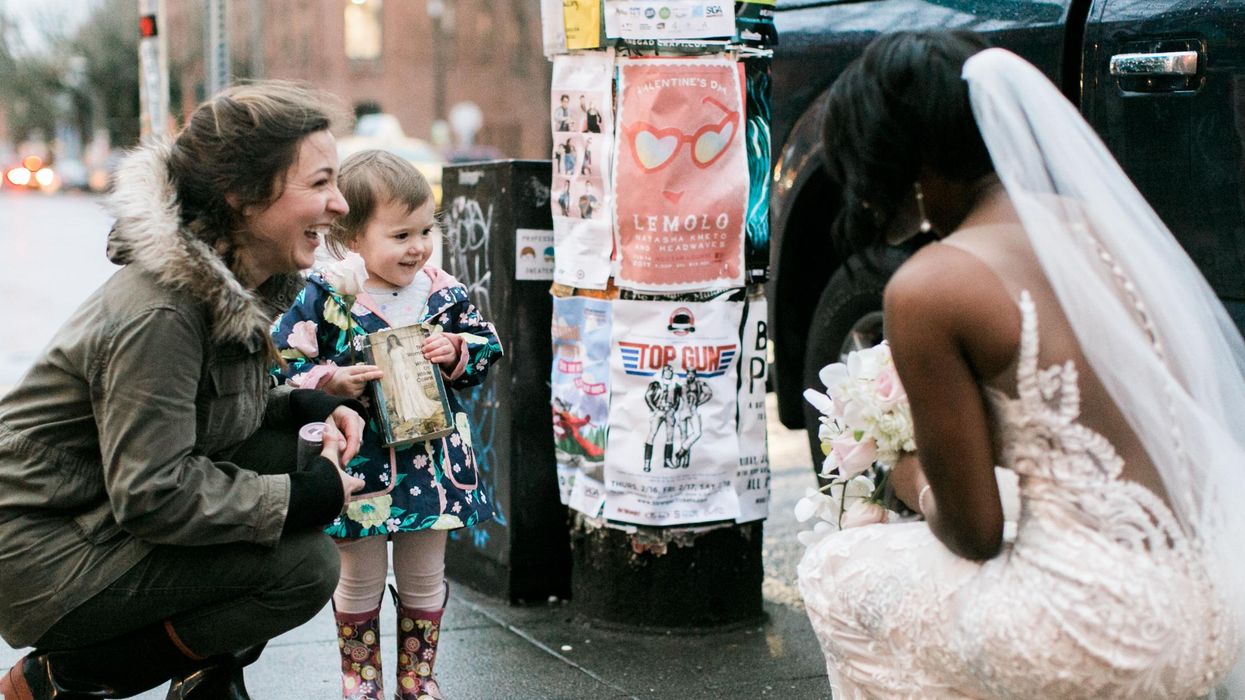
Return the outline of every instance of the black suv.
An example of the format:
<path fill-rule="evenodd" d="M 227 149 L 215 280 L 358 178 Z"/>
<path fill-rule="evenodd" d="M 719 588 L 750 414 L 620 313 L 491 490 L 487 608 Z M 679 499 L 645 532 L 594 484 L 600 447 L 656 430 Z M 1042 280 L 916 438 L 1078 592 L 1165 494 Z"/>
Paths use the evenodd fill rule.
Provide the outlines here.
<path fill-rule="evenodd" d="M 1096 129 L 1144 195 L 1187 250 L 1241 327 L 1245 325 L 1245 203 L 1242 150 L 1245 139 L 1245 0 L 779 0 L 775 16 L 780 40 L 773 62 L 773 136 L 775 165 L 771 203 L 773 267 L 768 291 L 775 358 L 774 375 L 781 421 L 790 428 L 816 427 L 815 415 L 800 397 L 805 387 L 820 387 L 816 371 L 852 349 L 876 344 L 881 338 L 881 291 L 890 272 L 904 259 L 903 251 L 889 251 L 878 269 L 838 257 L 828 237 L 838 196 L 822 170 L 820 132 L 825 95 L 832 81 L 876 34 L 900 30 L 969 29 L 1025 57 L 1048 75 Z"/>

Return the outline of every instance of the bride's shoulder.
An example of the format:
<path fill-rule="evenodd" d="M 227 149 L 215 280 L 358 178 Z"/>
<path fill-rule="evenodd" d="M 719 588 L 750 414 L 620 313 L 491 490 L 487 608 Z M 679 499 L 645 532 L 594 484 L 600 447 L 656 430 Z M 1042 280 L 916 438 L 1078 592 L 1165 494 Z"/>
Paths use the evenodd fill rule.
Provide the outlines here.
<path fill-rule="evenodd" d="M 898 269 L 886 286 L 884 294 L 884 310 L 888 326 L 902 334 L 907 331 L 919 336 L 932 333 L 979 345 L 983 336 L 1002 341 L 1010 340 L 1017 334 L 1020 322 L 1019 311 L 1006 285 L 980 257 L 954 245 L 935 243 L 923 247 Z"/>
<path fill-rule="evenodd" d="M 885 294 L 888 299 L 923 305 L 947 302 L 951 300 L 971 301 L 989 278 L 994 278 L 995 283 L 1002 286 L 988 266 L 973 254 L 952 245 L 933 243 L 921 248 L 899 267 L 886 286 Z"/>

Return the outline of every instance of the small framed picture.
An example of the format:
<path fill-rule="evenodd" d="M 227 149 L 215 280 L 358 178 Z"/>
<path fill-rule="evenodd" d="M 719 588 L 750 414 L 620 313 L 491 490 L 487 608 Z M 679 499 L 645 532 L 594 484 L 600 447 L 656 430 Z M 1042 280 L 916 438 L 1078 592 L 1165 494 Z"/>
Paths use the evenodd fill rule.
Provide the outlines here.
<path fill-rule="evenodd" d="M 384 377 L 372 383 L 375 412 L 381 426 L 385 445 L 391 447 L 443 437 L 455 429 L 445 387 L 438 367 L 424 356 L 422 347 L 431 332 L 419 324 L 369 333 L 364 344 L 371 362 L 382 370 Z"/>

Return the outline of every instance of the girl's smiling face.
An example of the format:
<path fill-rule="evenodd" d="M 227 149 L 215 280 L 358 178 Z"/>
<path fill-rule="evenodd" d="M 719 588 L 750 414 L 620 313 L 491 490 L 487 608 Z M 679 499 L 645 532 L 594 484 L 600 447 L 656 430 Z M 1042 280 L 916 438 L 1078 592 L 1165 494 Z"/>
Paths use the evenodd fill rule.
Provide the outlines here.
<path fill-rule="evenodd" d="M 363 233 L 356 239 L 353 248 L 364 259 L 371 284 L 385 289 L 396 290 L 408 286 L 427 261 L 433 250 L 434 220 L 434 203 L 431 198 L 413 211 L 408 211 L 404 205 L 391 199 L 381 203 L 367 223 Z"/>

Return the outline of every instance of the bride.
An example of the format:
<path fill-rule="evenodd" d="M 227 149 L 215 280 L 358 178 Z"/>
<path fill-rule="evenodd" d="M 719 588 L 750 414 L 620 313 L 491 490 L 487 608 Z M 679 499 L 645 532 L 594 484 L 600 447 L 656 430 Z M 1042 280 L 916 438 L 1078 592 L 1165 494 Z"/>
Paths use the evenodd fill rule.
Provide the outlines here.
<path fill-rule="evenodd" d="M 842 189 L 844 209 L 834 228 L 839 242 L 858 250 L 920 230 L 938 237 L 903 265 L 886 287 L 884 312 L 894 360 L 909 397 L 919 454 L 898 464 L 891 477 L 898 497 L 924 515 L 924 522 L 873 525 L 837 532 L 809 547 L 799 566 L 799 583 L 810 619 L 823 647 L 835 698 L 1195 698 L 1220 689 L 1245 698 L 1245 675 L 1238 664 L 1245 586 L 1245 344 L 1210 288 L 1078 113 L 1033 66 L 967 32 L 881 36 L 831 89 L 824 134 L 828 168 Z M 1013 542 L 1005 542 L 1003 514 L 993 469 L 996 464 L 1019 474 L 1021 511 Z"/>

